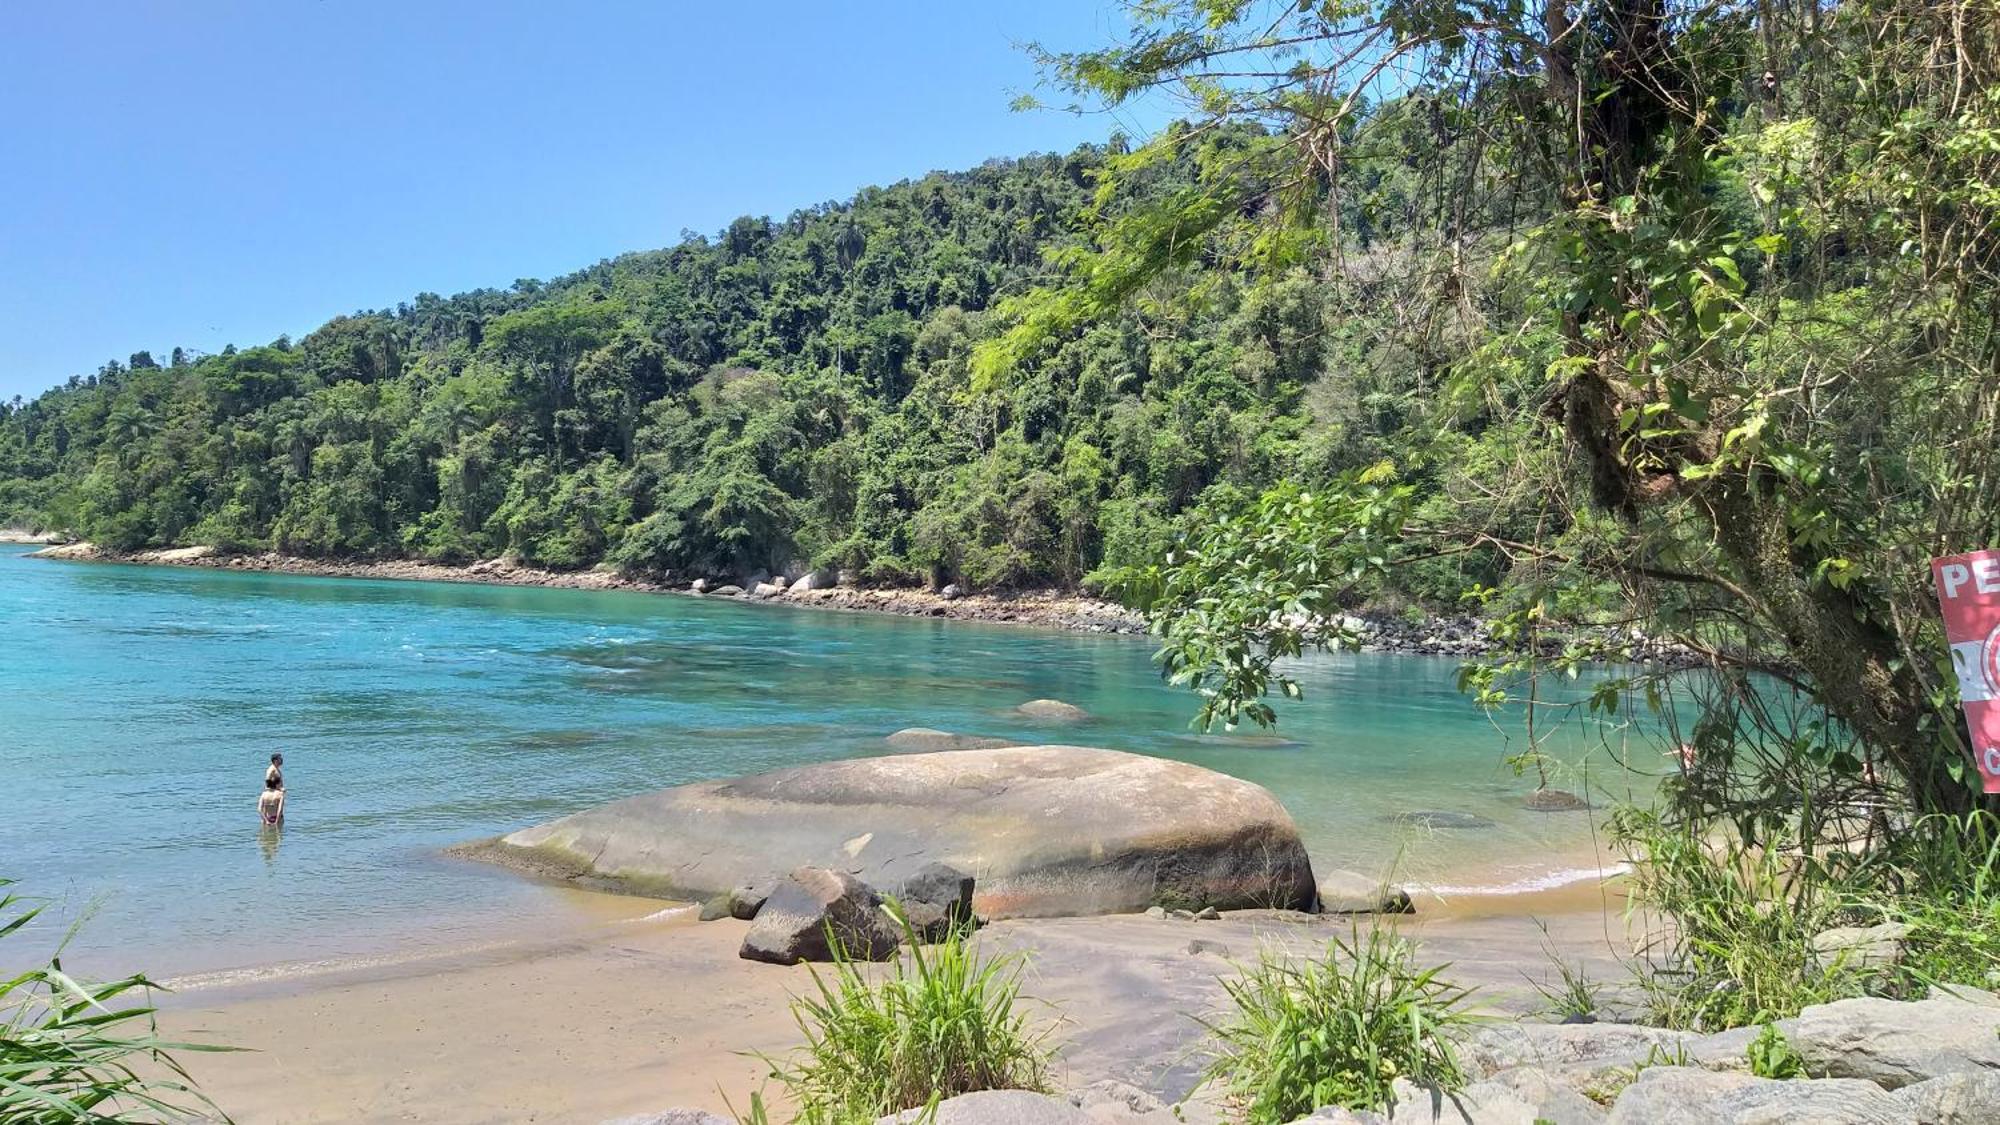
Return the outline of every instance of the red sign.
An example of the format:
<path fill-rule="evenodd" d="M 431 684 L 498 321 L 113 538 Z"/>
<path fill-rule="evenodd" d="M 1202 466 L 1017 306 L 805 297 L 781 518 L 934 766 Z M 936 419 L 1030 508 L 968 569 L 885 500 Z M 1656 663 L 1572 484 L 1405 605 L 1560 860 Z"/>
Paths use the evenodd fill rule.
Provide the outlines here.
<path fill-rule="evenodd" d="M 2000 793 L 2000 550 L 1991 550 L 1933 560 L 1932 566 L 1941 602 L 1944 623 L 1975 756 L 1987 793 Z"/>

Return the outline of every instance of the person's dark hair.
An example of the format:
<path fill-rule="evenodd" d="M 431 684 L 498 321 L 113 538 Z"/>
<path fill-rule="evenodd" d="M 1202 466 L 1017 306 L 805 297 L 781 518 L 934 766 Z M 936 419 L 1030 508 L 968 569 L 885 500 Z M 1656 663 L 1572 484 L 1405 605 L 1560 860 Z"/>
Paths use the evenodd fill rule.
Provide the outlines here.
<path fill-rule="evenodd" d="M 276 790 L 281 787 L 279 779 L 275 777 L 268 777 L 266 780 L 267 789 Z"/>
<path fill-rule="evenodd" d="M 283 765 L 283 755 L 280 753 L 273 753 L 270 758 L 271 763 L 275 765 Z"/>

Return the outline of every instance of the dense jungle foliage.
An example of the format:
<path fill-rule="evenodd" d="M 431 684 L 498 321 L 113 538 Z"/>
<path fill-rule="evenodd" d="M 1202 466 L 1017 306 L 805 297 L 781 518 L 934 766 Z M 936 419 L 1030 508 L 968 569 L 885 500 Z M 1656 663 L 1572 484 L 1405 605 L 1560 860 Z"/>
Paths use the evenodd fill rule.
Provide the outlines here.
<path fill-rule="evenodd" d="M 1257 287 L 1220 265 L 1079 333 L 1002 392 L 974 392 L 967 356 L 992 329 L 989 306 L 1048 274 L 1047 256 L 1079 243 L 1080 218 L 1112 147 L 1007 161 L 874 190 L 777 221 L 743 217 L 717 236 L 608 261 L 570 276 L 338 317 L 299 340 L 158 361 L 142 352 L 0 413 L 0 524 L 46 525 L 119 549 L 197 543 L 316 556 L 407 556 L 456 562 L 510 553 L 532 564 L 738 575 L 802 563 L 850 571 L 870 582 L 1072 585 L 1106 563 L 1138 562 L 1159 550 L 1173 521 L 1203 500 L 1356 464 L 1396 428 L 1413 369 L 1373 358 L 1350 298 L 1299 275 Z M 1179 191 L 1194 177 L 1187 163 L 1158 173 L 1148 193 Z"/>

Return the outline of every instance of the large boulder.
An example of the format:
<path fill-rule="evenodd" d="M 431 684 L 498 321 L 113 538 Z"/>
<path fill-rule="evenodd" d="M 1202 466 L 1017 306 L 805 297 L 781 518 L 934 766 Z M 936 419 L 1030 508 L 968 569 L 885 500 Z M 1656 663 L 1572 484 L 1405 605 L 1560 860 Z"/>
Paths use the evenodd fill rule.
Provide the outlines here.
<path fill-rule="evenodd" d="M 960 1095 L 942 1100 L 934 1108 L 920 1107 L 878 1119 L 876 1125 L 1032 1125 L 1099 1125 L 1104 1120 L 1062 1098 L 1025 1090 L 991 1090 Z"/>
<path fill-rule="evenodd" d="M 2000 1009 L 1941 994 L 1921 1001 L 1903 1002 L 1877 998 L 1858 998 L 1805 1008 L 1798 1017 L 1778 1023 L 1810 1074 L 1865 1079 L 1892 1089 L 1947 1075 L 2000 1070 Z"/>
<path fill-rule="evenodd" d="M 1447 1093 L 1434 1086 L 1420 1085 L 1407 1079 L 1396 1079 L 1392 1086 L 1394 1101 L 1390 1119 L 1400 1125 L 1521 1125 L 1596 1125 L 1604 1120 L 1604 1111 L 1589 1099 L 1553 1078 L 1533 1073 L 1511 1074 L 1511 1081 L 1489 1080 L 1473 1083 L 1455 1093 Z"/>
<path fill-rule="evenodd" d="M 459 850 L 466 854 L 593 886 L 698 901 L 802 864 L 836 868 L 883 889 L 897 887 L 929 862 L 943 862 L 976 878 L 975 910 L 989 918 L 1137 912 L 1161 900 L 1201 902 L 1225 909 L 1264 907 L 1308 910 L 1316 894 L 1311 867 L 1291 816 L 1260 786 L 1185 763 L 1101 749 L 1055 745 L 885 756 L 801 766 L 732 780 L 703 782 L 632 797 Z"/>
<path fill-rule="evenodd" d="M 1652 1067 L 1641 1070 L 1635 1082 L 1621 1093 L 1606 1119 L 1607 1125 L 1917 1125 L 1909 1109 L 1873 1083 L 1852 1079 L 1796 1080 L 1781 1081 L 1687 1067 Z"/>
<path fill-rule="evenodd" d="M 893 957 L 901 942 L 897 928 L 882 910 L 880 896 L 864 883 L 845 872 L 815 867 L 802 867 L 794 871 L 774 889 L 758 911 L 738 953 L 745 959 L 788 965 L 808 961 L 832 961 L 835 941 L 851 959 L 879 961 Z"/>

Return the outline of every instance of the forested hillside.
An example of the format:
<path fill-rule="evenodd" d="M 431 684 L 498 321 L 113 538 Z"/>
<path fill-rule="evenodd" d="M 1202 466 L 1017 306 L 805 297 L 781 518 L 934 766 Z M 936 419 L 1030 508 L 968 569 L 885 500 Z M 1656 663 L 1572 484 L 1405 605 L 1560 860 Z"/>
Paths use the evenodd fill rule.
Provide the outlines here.
<path fill-rule="evenodd" d="M 1107 149 L 1087 148 L 924 177 L 776 219 L 740 218 L 717 236 L 614 259 L 546 284 L 533 281 L 335 318 L 303 338 L 160 361 L 143 352 L 6 411 L 0 421 L 0 522 L 54 527 L 117 549 L 199 543 L 318 556 L 405 556 L 454 561 L 508 554 L 556 569 L 606 563 L 655 572 L 737 574 L 806 561 L 883 583 L 1075 584 L 1106 563 L 1140 559 L 1160 545 L 1171 523 L 1215 489 L 1252 491 L 1283 477 L 1311 477 L 1376 456 L 1375 438 L 1398 427 L 1394 391 L 1409 369 L 1385 368 L 1345 341 L 1364 338 L 1337 303 L 1355 296 L 1299 275 L 1259 286 L 1211 264 L 1187 270 L 1140 302 L 1047 350 L 1002 388 L 975 392 L 967 361 L 974 344 L 997 333 L 987 309 L 1049 275 L 1049 257 L 1076 242 Z M 1187 161 L 1154 175 L 1147 196 L 1183 189 Z"/>

